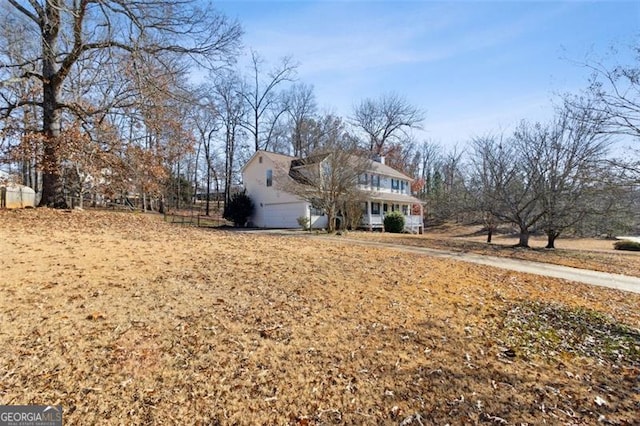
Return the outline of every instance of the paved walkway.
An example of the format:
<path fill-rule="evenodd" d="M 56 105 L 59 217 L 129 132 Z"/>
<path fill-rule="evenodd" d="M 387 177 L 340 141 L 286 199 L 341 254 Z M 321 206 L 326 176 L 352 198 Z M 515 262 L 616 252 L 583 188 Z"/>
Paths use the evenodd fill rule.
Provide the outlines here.
<path fill-rule="evenodd" d="M 595 271 L 544 263 L 490 256 L 461 252 L 455 252 L 397 244 L 362 240 L 345 237 L 328 237 L 324 236 L 318 238 L 362 245 L 388 248 L 405 252 L 427 255 L 440 258 L 451 259 L 521 272 L 579 282 L 592 285 L 617 289 L 636 293 L 640 293 L 640 278 L 623 275 Z"/>

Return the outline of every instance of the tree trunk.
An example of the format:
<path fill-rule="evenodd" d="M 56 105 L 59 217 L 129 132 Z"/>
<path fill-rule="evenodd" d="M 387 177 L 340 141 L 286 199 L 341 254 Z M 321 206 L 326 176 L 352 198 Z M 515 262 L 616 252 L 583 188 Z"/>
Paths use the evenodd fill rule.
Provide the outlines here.
<path fill-rule="evenodd" d="M 529 237 L 530 235 L 529 230 L 525 230 L 521 229 L 520 231 L 519 238 L 519 243 L 515 246 L 518 247 L 529 248 L 529 243 L 528 245 Z"/>
<path fill-rule="evenodd" d="M 327 225 L 327 232 L 330 233 L 334 232 L 335 228 L 335 219 L 336 221 L 335 214 L 335 210 L 331 208 L 327 208 L 326 210 L 328 222 Z"/>
<path fill-rule="evenodd" d="M 43 63 L 42 67 L 43 81 L 43 97 L 42 101 L 43 111 L 43 133 L 45 137 L 44 144 L 42 187 L 42 196 L 39 205 L 57 208 L 67 208 L 62 184 L 58 146 L 61 129 L 61 112 L 58 100 L 60 95 L 60 84 L 56 62 L 58 39 L 58 34 L 60 27 L 60 11 L 63 7 L 58 0 L 47 2 L 46 9 L 47 22 L 42 27 L 42 33 Z"/>
<path fill-rule="evenodd" d="M 208 216 L 210 215 L 210 196 L 211 176 L 210 170 L 211 168 L 209 159 L 207 154 L 207 166 L 206 187 L 206 200 L 205 215 Z"/>
<path fill-rule="evenodd" d="M 61 125 L 61 112 L 57 105 L 58 88 L 52 87 L 51 83 L 45 83 L 43 94 L 43 132 L 45 137 L 44 144 L 42 187 L 42 197 L 40 202 L 40 206 L 47 206 L 57 208 L 65 208 L 67 207 L 64 195 L 60 170 L 60 165 L 58 149 L 58 143 L 60 135 Z"/>
<path fill-rule="evenodd" d="M 226 155 L 225 164 L 225 205 L 224 210 L 226 214 L 227 211 L 227 207 L 229 203 L 231 195 L 231 190 L 235 149 L 235 125 L 233 125 L 226 128 L 226 142 L 225 151 Z"/>
<path fill-rule="evenodd" d="M 553 231 L 548 231 L 547 234 L 548 241 L 546 246 L 545 247 L 545 248 L 550 249 L 555 249 L 555 241 L 558 236 L 559 236 L 559 232 Z"/>
<path fill-rule="evenodd" d="M 489 245 L 492 241 L 492 237 L 493 229 L 491 228 L 488 229 L 487 238 L 487 242 Z"/>

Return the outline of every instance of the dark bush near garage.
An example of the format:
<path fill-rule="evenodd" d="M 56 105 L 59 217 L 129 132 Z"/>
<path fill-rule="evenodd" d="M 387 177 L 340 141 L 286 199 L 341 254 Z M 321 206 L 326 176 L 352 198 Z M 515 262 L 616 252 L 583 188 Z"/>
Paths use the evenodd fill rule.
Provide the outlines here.
<path fill-rule="evenodd" d="M 232 194 L 228 207 L 225 205 L 224 218 L 233 222 L 236 227 L 244 227 L 248 219 L 252 214 L 254 210 L 254 205 L 250 197 L 243 192 Z"/>
<path fill-rule="evenodd" d="M 403 215 L 399 212 L 391 212 L 385 216 L 384 221 L 384 226 L 385 232 L 396 233 L 402 233 L 404 230 L 405 220 Z"/>
<path fill-rule="evenodd" d="M 626 240 L 621 240 L 614 243 L 614 248 L 617 250 L 638 251 L 640 251 L 640 243 L 632 241 Z"/>

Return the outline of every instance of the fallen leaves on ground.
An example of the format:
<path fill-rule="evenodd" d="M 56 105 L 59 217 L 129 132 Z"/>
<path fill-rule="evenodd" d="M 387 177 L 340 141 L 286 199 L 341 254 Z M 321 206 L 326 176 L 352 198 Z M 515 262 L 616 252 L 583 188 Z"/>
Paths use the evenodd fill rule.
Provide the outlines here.
<path fill-rule="evenodd" d="M 634 333 L 640 325 L 639 295 L 479 266 L 339 242 L 195 229 L 163 223 L 161 217 L 143 214 L 84 211 L 68 213 L 41 209 L 22 211 L 0 211 L 0 292 L 0 345 L 0 404 L 62 404 L 66 424 L 406 424 L 591 424 L 597 421 L 633 425 L 640 410 L 640 379 Z"/>
<path fill-rule="evenodd" d="M 440 233 L 433 235 L 416 235 L 381 233 L 351 232 L 348 238 L 364 239 L 370 241 L 374 241 L 458 252 L 468 252 L 491 256 L 501 257 L 553 264 L 604 272 L 622 274 L 640 277 L 640 253 L 615 251 L 611 243 L 611 250 L 593 249 L 595 250 L 563 248 L 550 250 L 542 248 L 519 248 L 502 244 L 489 244 L 465 239 L 460 237 L 444 236 Z M 562 241 L 569 248 L 572 244 L 572 240 Z"/>

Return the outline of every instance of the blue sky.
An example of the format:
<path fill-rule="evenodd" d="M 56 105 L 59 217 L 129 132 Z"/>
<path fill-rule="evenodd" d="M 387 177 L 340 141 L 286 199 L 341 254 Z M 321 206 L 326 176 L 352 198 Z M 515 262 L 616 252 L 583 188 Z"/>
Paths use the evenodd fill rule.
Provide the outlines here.
<path fill-rule="evenodd" d="M 546 120 L 551 116 L 552 100 L 556 93 L 578 91 L 587 85 L 588 71 L 577 64 L 589 57 L 607 61 L 610 45 L 620 46 L 617 60 L 630 63 L 632 58 L 626 46 L 640 39 L 640 2 L 607 1 L 523 2 L 454 1 L 450 2 L 415 1 L 240 1 L 214 2 L 220 11 L 240 21 L 245 31 L 244 46 L 253 48 L 274 65 L 281 56 L 290 55 L 300 64 L 298 75 L 300 81 L 313 85 L 320 108 L 348 117 L 356 103 L 367 97 L 375 98 L 389 92 L 397 93 L 426 112 L 425 128 L 416 134 L 418 140 L 429 139 L 450 147 L 489 132 L 508 131 L 521 119 Z"/>

